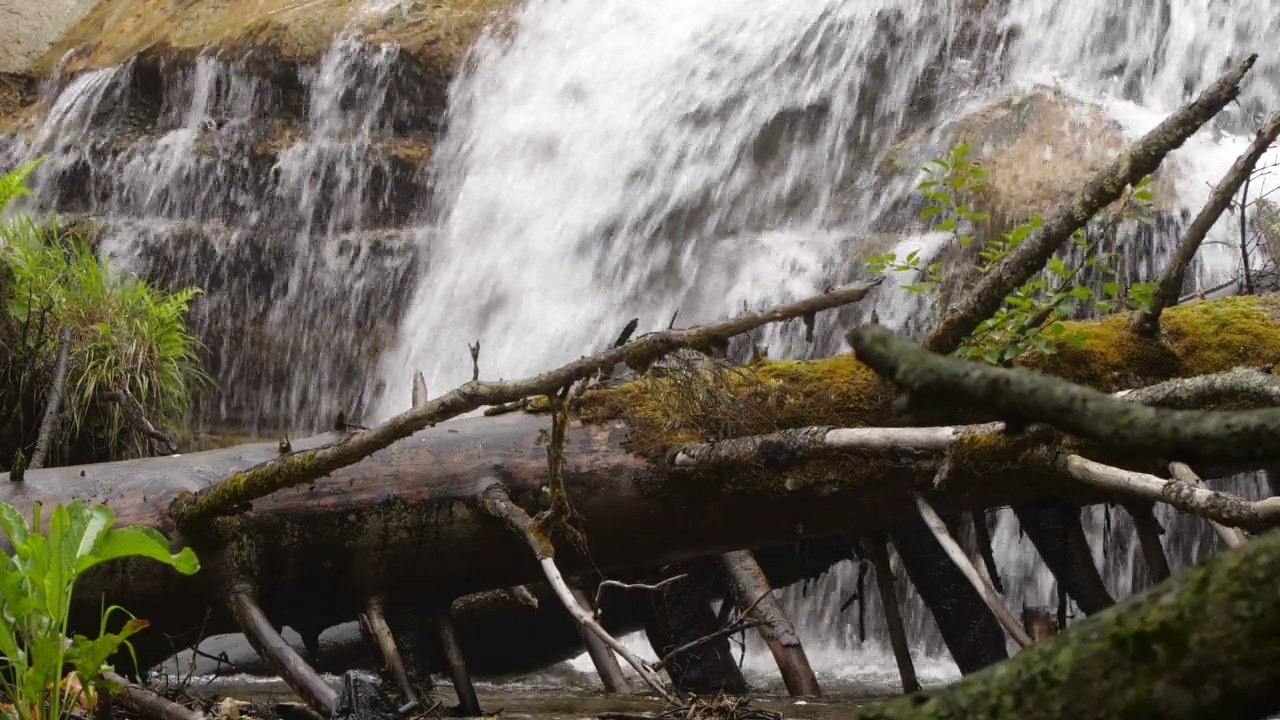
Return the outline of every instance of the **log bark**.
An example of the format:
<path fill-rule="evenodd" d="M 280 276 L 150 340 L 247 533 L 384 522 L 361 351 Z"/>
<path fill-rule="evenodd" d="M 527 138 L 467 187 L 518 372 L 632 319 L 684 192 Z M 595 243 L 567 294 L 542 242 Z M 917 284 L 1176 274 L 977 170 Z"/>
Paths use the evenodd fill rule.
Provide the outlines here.
<path fill-rule="evenodd" d="M 740 609 L 754 606 L 750 616 L 764 621 L 758 630 L 774 658 L 789 694 L 794 697 L 819 697 L 822 693 L 792 620 L 773 595 L 768 581 L 753 555 L 748 551 L 736 551 L 720 555 L 720 565 L 731 596 Z"/>
<path fill-rule="evenodd" d="M 1170 565 L 1160 538 L 1163 531 L 1154 515 L 1154 503 L 1138 503 L 1130 502 L 1123 505 L 1133 520 L 1145 563 L 1152 580 L 1152 584 L 1162 582 L 1171 576 Z"/>
<path fill-rule="evenodd" d="M 410 679 L 395 638 L 387 622 L 384 612 L 384 600 L 379 596 L 374 596 L 369 599 L 366 610 L 360 617 L 360 624 L 367 634 L 372 645 L 376 649 L 383 661 L 383 671 L 395 681 L 400 689 L 406 704 L 418 701 L 418 694 Z"/>
<path fill-rule="evenodd" d="M 747 684 L 733 655 L 728 637 L 720 637 L 683 652 L 673 653 L 678 649 L 711 635 L 719 629 L 717 618 L 711 607 L 713 570 L 698 563 L 696 567 L 681 567 L 679 571 L 688 573 L 687 579 L 668 585 L 650 595 L 651 611 L 646 623 L 646 636 L 655 655 L 664 660 L 663 666 L 675 687 L 682 692 L 690 692 L 702 695 L 713 695 L 721 691 L 739 695 L 747 690 Z"/>
<path fill-rule="evenodd" d="M 285 680 L 298 695 L 314 709 L 326 716 L 332 716 L 337 704 L 337 694 L 285 641 L 254 600 L 251 588 L 240 582 L 235 582 L 227 591 L 227 603 L 238 624 L 251 644 L 268 663 L 279 677 Z"/>
<path fill-rule="evenodd" d="M 849 712 L 851 720 L 937 720 L 959 718 L 997 720 L 1110 720 L 1114 718 L 1229 718 L 1235 720 L 1261 720 L 1280 711 L 1280 612 L 1276 612 L 1276 588 L 1280 581 L 1280 532 L 1271 532 L 1237 549 L 1217 555 L 1160 584 L 1105 611 L 1075 623 L 1054 638 L 1033 645 L 999 667 L 971 675 L 947 688 Z"/>
<path fill-rule="evenodd" d="M 929 531 L 917 514 L 910 521 L 891 533 L 890 537 L 910 580 L 930 610 L 952 658 L 963 674 L 973 673 L 1008 658 L 1004 632 L 981 598 Z"/>
<path fill-rule="evenodd" d="M 1244 533 L 1237 528 L 1225 526 L 1217 522 L 1209 520 L 1211 526 L 1228 547 L 1236 548 L 1248 541 Z M 1202 486 L 1203 482 L 1186 464 L 1174 462 L 1170 464 L 1169 470 L 1173 479 L 1193 486 Z"/>

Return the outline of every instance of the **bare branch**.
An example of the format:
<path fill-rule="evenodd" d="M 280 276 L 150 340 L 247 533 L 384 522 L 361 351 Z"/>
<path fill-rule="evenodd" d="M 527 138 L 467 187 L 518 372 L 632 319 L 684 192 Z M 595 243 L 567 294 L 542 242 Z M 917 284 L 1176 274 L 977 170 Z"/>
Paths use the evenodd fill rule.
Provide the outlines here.
<path fill-rule="evenodd" d="M 1209 520 L 1210 525 L 1225 543 L 1232 548 L 1241 547 L 1247 540 L 1245 534 L 1237 528 L 1225 526 L 1213 520 Z M 1202 486 L 1203 482 L 1190 467 L 1182 463 L 1175 462 L 1170 464 L 1169 469 L 1174 480 L 1196 487 Z"/>
<path fill-rule="evenodd" d="M 145 436 L 159 444 L 164 452 L 171 453 L 176 451 L 176 444 L 173 438 L 166 433 L 158 429 L 147 419 L 143 405 L 126 389 L 119 391 L 112 391 L 101 393 L 101 397 L 118 405 L 126 421 Z"/>
<path fill-rule="evenodd" d="M 1028 236 L 999 265 L 983 276 L 978 283 L 941 322 L 923 344 L 927 349 L 946 355 L 954 352 L 974 329 L 998 310 L 1005 297 L 1039 271 L 1053 254 L 1100 211 L 1120 197 L 1127 186 L 1134 184 L 1157 169 L 1167 154 L 1174 150 L 1238 96 L 1240 82 L 1256 61 L 1256 55 L 1251 55 L 1204 90 L 1197 99 L 1182 107 L 1149 132 L 1085 185 L 1072 201 Z"/>
<path fill-rule="evenodd" d="M 497 405 L 540 394 L 550 394 L 622 361 L 633 367 L 647 368 L 652 362 L 678 349 L 707 347 L 727 343 L 728 339 L 767 324 L 788 320 L 859 301 L 883 281 L 879 279 L 851 285 L 793 303 L 699 327 L 651 333 L 596 355 L 582 358 L 554 370 L 522 380 L 482 382 L 475 380 L 392 418 L 373 429 L 352 434 L 344 440 L 312 450 L 285 455 L 233 475 L 212 487 L 177 498 L 171 507 L 171 516 L 180 526 L 218 516 L 255 499 L 289 487 L 307 483 L 360 460 L 421 429 L 488 405 Z"/>
<path fill-rule="evenodd" d="M 1208 233 L 1231 204 L 1235 194 L 1247 180 L 1261 158 L 1280 135 L 1280 113 L 1272 113 L 1246 151 L 1238 158 L 1212 191 L 1206 203 L 1189 226 L 1183 240 L 1157 284 L 1150 307 L 1145 311 L 1136 311 L 1130 324 L 1134 330 L 1148 336 L 1158 332 L 1160 315 L 1166 307 L 1176 302 L 1182 287 L 1186 271 Z"/>
<path fill-rule="evenodd" d="M 69 328 L 63 327 L 60 332 L 60 342 L 47 402 L 38 436 L 37 442 L 28 467 L 33 470 L 42 468 L 48 453 L 53 433 L 59 417 L 59 411 L 65 386 L 71 339 Z"/>
<path fill-rule="evenodd" d="M 1273 497 L 1253 502 L 1176 480 L 1165 480 L 1154 476 L 1113 467 L 1076 455 L 1068 455 L 1063 460 L 1064 469 L 1071 478 L 1099 488 L 1153 501 L 1164 502 L 1182 511 L 1216 521 L 1221 524 L 1255 530 L 1265 529 L 1280 524 L 1280 497 Z"/>
<path fill-rule="evenodd" d="M 759 603 L 768 595 L 772 593 L 771 588 L 767 593 L 763 594 L 739 613 L 737 617 L 721 629 L 678 647 L 670 652 L 654 665 L 654 670 L 660 670 L 666 667 L 673 660 L 697 648 L 720 639 L 763 625 L 765 620 L 749 617 Z"/>
<path fill-rule="evenodd" d="M 943 357 L 918 347 L 881 326 L 870 325 L 854 329 L 847 336 L 859 359 L 906 391 L 914 403 L 965 406 L 1019 423 L 1044 423 L 1112 450 L 1171 460 L 1234 463 L 1275 461 L 1280 458 L 1280 408 L 1239 411 L 1203 411 L 1159 409 L 1121 400 L 1095 390 L 1042 374 Z"/>
<path fill-rule="evenodd" d="M 1007 632 L 1019 645 L 1026 647 L 1032 644 L 1031 639 L 1022 627 L 1006 608 L 1002 597 L 981 574 L 951 535 L 944 521 L 920 493 L 915 493 L 916 504 L 923 520 L 947 554 L 969 581 Z M 948 463 L 944 462 L 938 473 L 943 475 L 948 469 Z"/>
<path fill-rule="evenodd" d="M 598 585 L 594 603 L 597 618 L 601 616 L 601 602 L 604 588 L 613 587 L 628 590 L 637 589 L 649 591 L 658 591 L 678 581 L 688 577 L 687 573 L 682 573 L 654 584 L 632 583 L 625 583 L 614 580 L 604 580 Z"/>
<path fill-rule="evenodd" d="M 496 482 L 488 486 L 481 496 L 481 507 L 490 515 L 501 520 L 518 535 L 522 537 L 534 552 L 548 581 L 561 602 L 582 628 L 596 636 L 632 667 L 649 686 L 665 699 L 672 703 L 676 701 L 674 696 L 664 685 L 654 669 L 611 636 L 594 618 L 591 611 L 579 604 L 555 563 L 553 546 L 545 535 L 539 532 L 533 519 L 511 500 L 503 486 Z"/>

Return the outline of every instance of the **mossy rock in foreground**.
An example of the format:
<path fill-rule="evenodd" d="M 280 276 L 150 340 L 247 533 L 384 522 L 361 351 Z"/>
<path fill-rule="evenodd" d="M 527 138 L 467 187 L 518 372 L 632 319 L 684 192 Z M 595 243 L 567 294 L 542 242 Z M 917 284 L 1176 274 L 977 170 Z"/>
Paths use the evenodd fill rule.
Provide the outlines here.
<path fill-rule="evenodd" d="M 577 410 L 585 421 L 623 420 L 628 424 L 630 448 L 638 454 L 656 456 L 689 443 L 816 425 L 856 427 L 898 424 L 892 404 L 897 390 L 850 354 L 814 361 L 770 361 L 748 367 L 643 379 L 616 388 L 587 392 Z M 1026 354 L 1017 364 L 1109 392 L 1241 367 L 1264 367 L 1280 361 L 1280 294 L 1212 300 L 1171 308 L 1162 315 L 1162 333 L 1156 341 L 1130 332 L 1128 314 L 1066 324 L 1093 333 L 1079 348 L 1064 344 L 1054 355 Z"/>

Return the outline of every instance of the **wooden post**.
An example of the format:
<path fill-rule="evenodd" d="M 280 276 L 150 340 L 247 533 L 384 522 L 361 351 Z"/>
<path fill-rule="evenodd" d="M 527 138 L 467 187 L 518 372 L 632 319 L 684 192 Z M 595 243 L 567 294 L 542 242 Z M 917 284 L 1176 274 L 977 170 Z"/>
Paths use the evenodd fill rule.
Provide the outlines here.
<path fill-rule="evenodd" d="M 227 594 L 227 601 L 230 612 L 251 646 L 262 656 L 269 666 L 306 702 L 314 709 L 327 717 L 332 716 L 337 704 L 337 694 L 321 677 L 283 638 L 267 618 L 252 596 L 252 588 L 243 582 L 234 582 Z"/>
<path fill-rule="evenodd" d="M 579 631 L 583 638 L 588 653 L 597 671 L 606 692 L 612 694 L 628 694 L 634 691 L 624 675 L 617 659 L 610 648 L 596 635 L 579 624 Z M 589 598 L 581 589 L 574 587 L 572 591 L 574 600 L 584 608 L 594 609 Z"/>
<path fill-rule="evenodd" d="M 904 695 L 918 691 L 920 687 L 914 668 L 896 594 L 893 575 L 886 546 L 885 536 L 877 533 L 862 539 L 863 551 L 875 569 L 877 586 L 884 612 L 892 649 L 899 669 Z"/>
<path fill-rule="evenodd" d="M 360 615 L 359 622 L 367 637 L 377 650 L 384 661 L 384 669 L 398 684 L 406 704 L 418 701 L 418 695 L 410 680 L 393 634 L 386 620 L 383 607 L 384 603 L 382 596 L 374 596 L 369 598 L 365 612 Z"/>
<path fill-rule="evenodd" d="M 449 670 L 459 702 L 459 715 L 466 717 L 475 717 L 483 714 L 472 682 L 468 672 L 449 609 L 445 608 L 436 613 L 434 622 L 441 648 Z"/>
<path fill-rule="evenodd" d="M 1150 572 L 1152 585 L 1162 582 L 1171 576 L 1171 569 L 1160 538 L 1163 531 L 1153 513 L 1154 503 L 1125 503 L 1124 507 L 1133 520 L 1145 562 Z"/>
<path fill-rule="evenodd" d="M 740 609 L 744 610 L 755 604 L 749 615 L 763 621 L 758 630 L 772 653 L 790 695 L 816 697 L 821 696 L 821 690 L 793 623 L 772 593 L 772 588 L 751 551 L 742 550 L 720 555 L 720 562 L 730 594 Z"/>

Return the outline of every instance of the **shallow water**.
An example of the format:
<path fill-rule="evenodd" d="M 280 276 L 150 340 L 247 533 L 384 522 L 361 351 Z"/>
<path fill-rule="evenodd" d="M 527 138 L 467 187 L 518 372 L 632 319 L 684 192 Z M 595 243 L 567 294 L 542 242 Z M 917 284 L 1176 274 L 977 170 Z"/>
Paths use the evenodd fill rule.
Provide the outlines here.
<path fill-rule="evenodd" d="M 655 697 L 637 696 L 606 696 L 594 689 L 572 681 L 556 687 L 538 686 L 523 681 L 511 683 L 478 682 L 476 692 L 485 713 L 499 713 L 501 718 L 525 720 L 575 720 L 595 717 L 602 712 L 657 712 L 663 704 Z M 778 711 L 786 717 L 801 720 L 832 720 L 845 717 L 852 709 L 883 700 L 887 695 L 882 688 L 839 688 L 820 700 L 799 700 L 772 694 L 752 694 L 751 708 Z M 291 690 L 280 680 L 224 678 L 206 682 L 193 683 L 190 690 L 199 695 L 230 696 L 244 700 L 281 701 L 296 699 Z M 431 694 L 432 702 L 441 701 L 449 706 L 457 704 L 452 686 L 438 679 L 436 687 Z M 330 678 L 336 687 L 337 678 Z"/>

